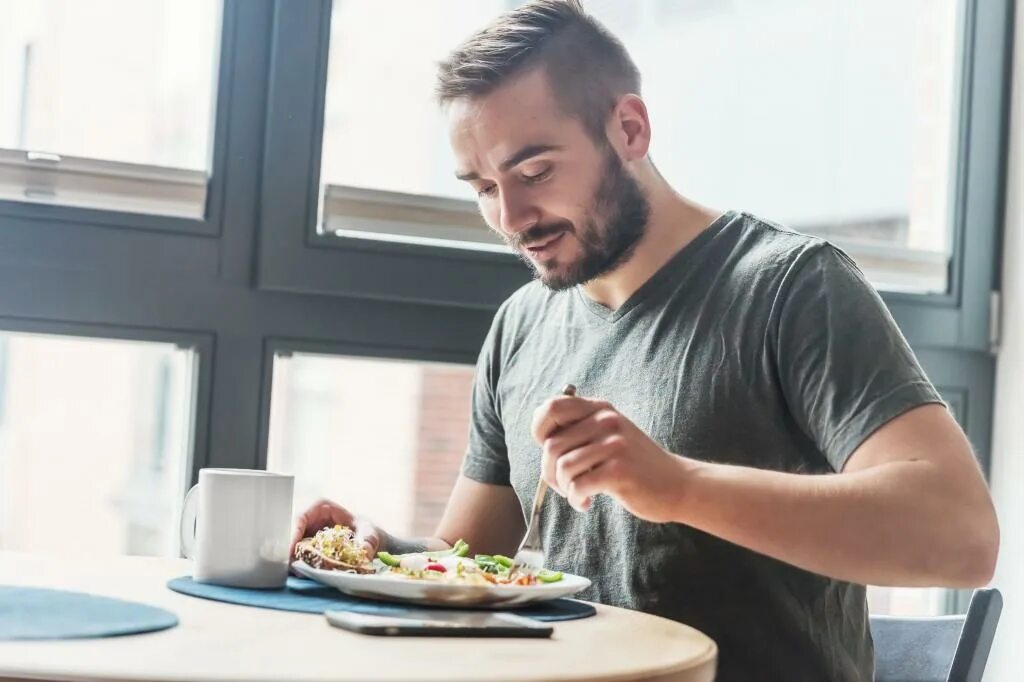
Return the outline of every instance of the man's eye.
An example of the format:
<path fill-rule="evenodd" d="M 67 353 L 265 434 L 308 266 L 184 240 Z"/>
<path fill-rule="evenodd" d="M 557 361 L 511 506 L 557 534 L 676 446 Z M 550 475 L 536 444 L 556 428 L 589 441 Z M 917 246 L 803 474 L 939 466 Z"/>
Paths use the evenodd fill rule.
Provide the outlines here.
<path fill-rule="evenodd" d="M 497 186 L 493 184 L 482 188 L 478 190 L 478 196 L 488 197 L 493 196 L 496 192 Z"/>
<path fill-rule="evenodd" d="M 549 167 L 539 173 L 532 175 L 523 175 L 524 181 L 528 184 L 534 184 L 542 181 L 549 177 L 551 173 L 551 168 Z"/>

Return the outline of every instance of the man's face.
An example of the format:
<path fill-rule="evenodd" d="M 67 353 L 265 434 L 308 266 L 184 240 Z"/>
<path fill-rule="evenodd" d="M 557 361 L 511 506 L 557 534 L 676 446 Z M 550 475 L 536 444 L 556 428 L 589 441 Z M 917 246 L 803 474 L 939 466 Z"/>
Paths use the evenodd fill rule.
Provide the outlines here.
<path fill-rule="evenodd" d="M 534 271 L 540 280 L 551 289 L 559 290 L 581 284 L 614 270 L 628 259 L 645 230 L 650 207 L 640 187 L 608 144 L 597 145 L 584 129 L 582 122 L 563 113 L 552 95 L 543 70 L 532 70 L 483 98 L 452 101 L 449 110 L 450 139 L 457 163 L 456 175 L 473 185 L 484 219 Z"/>

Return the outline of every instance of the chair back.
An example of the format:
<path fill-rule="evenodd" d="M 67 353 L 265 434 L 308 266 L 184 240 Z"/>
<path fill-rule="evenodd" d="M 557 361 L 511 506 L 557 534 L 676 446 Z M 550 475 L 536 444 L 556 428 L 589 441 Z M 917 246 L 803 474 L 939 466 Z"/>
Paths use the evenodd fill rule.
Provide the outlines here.
<path fill-rule="evenodd" d="M 998 589 L 976 589 L 966 615 L 914 618 L 879 616 L 871 616 L 870 625 L 875 648 L 875 682 L 980 682 L 989 654 L 1002 607 L 1002 598 Z"/>

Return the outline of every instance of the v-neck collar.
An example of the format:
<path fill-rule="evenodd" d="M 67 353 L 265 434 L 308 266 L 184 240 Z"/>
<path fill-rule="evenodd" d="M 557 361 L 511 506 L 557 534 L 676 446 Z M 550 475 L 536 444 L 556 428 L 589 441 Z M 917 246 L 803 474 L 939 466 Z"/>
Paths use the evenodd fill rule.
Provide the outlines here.
<path fill-rule="evenodd" d="M 585 307 L 596 316 L 610 323 L 616 322 L 632 310 L 654 296 L 667 282 L 672 281 L 672 275 L 689 261 L 697 257 L 707 243 L 727 224 L 736 216 L 736 212 L 731 210 L 722 214 L 678 251 L 650 277 L 620 306 L 613 310 L 590 298 L 579 285 L 574 288 L 574 293 Z"/>

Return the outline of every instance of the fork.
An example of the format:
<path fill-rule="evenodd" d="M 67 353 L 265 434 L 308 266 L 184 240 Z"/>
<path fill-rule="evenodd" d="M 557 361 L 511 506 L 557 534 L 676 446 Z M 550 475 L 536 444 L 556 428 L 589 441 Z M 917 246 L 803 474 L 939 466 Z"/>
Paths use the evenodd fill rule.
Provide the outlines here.
<path fill-rule="evenodd" d="M 543 568 L 545 556 L 541 542 L 539 518 L 545 495 L 548 489 L 548 485 L 541 474 L 539 479 L 526 532 L 513 560 L 513 567 L 522 567 L 534 570 L 539 570 Z M 562 394 L 568 396 L 574 396 L 576 392 L 576 386 L 569 384 L 563 388 Z"/>

